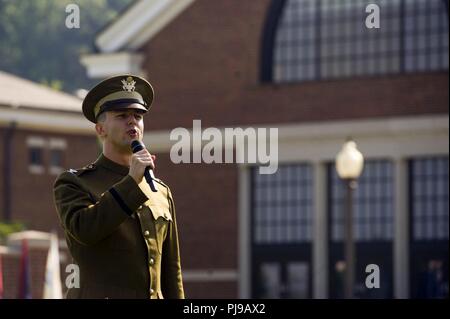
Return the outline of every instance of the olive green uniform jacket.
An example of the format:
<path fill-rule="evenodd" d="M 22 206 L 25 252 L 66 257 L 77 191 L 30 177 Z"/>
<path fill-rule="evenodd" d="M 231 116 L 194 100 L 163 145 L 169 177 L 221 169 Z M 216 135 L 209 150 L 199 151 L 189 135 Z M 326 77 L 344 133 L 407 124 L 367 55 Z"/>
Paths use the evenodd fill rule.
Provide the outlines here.
<path fill-rule="evenodd" d="M 61 224 L 65 231 L 67 243 L 75 264 L 79 265 L 79 288 L 69 288 L 66 298 L 184 298 L 181 270 L 178 236 L 174 202 L 169 188 L 159 180 L 155 182 L 158 192 L 151 191 L 145 179 L 138 185 L 128 173 L 130 169 L 110 160 L 102 154 L 96 162 L 78 170 L 69 170 L 59 175 L 54 185 L 54 199 Z"/>

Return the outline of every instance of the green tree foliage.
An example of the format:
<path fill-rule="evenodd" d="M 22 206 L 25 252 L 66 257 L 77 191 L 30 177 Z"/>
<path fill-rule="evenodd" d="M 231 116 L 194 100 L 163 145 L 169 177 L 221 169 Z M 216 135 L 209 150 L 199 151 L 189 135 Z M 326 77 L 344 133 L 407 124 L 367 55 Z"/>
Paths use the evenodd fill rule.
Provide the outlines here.
<path fill-rule="evenodd" d="M 6 242 L 7 236 L 13 233 L 25 230 L 25 226 L 23 223 L 15 221 L 15 222 L 6 223 L 4 222 L 0 222 L 0 245 L 2 245 L 6 244 Z"/>
<path fill-rule="evenodd" d="M 115 18 L 120 11 L 125 9 L 133 0 L 38 0 L 34 1 L 26 0 L 0 0 L 0 70 L 4 71 L 72 93 L 76 88 L 88 88 L 94 83 L 87 78 L 85 68 L 80 64 L 79 59 L 80 54 L 95 51 L 94 39 L 97 32 Z M 66 18 L 69 14 L 65 11 L 68 4 L 77 4 L 80 9 L 80 28 L 68 29 L 65 24 Z"/>

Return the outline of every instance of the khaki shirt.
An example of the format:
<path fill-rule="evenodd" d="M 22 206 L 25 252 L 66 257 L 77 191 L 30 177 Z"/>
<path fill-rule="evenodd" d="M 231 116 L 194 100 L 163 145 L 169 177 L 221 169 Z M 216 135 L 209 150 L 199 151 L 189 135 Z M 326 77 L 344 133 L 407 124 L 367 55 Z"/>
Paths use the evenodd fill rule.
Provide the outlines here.
<path fill-rule="evenodd" d="M 80 288 L 69 288 L 66 298 L 184 298 L 181 269 L 178 236 L 174 202 L 169 187 L 159 180 L 155 182 L 158 192 L 153 193 L 144 179 L 139 185 L 128 174 L 129 168 L 111 161 L 102 154 L 96 162 L 81 169 L 63 172 L 56 180 L 54 186 L 54 199 L 60 221 L 65 233 L 67 243 L 75 264 L 79 266 Z"/>

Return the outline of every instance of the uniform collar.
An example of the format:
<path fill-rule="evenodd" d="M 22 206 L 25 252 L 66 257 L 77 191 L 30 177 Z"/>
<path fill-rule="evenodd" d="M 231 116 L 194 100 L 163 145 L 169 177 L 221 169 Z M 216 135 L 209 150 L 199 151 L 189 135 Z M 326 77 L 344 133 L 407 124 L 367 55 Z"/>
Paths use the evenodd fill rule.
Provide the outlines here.
<path fill-rule="evenodd" d="M 99 157 L 95 163 L 95 164 L 103 167 L 119 174 L 124 176 L 128 174 L 129 172 L 129 168 L 128 166 L 124 166 L 113 161 L 108 158 L 102 153 Z"/>

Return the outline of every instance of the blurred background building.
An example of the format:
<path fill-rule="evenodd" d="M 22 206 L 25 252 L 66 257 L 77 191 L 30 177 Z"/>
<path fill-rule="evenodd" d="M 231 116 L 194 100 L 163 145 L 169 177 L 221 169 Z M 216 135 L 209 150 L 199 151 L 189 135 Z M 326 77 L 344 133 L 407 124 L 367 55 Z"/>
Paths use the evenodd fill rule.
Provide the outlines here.
<path fill-rule="evenodd" d="M 354 195 L 354 226 L 356 257 L 354 294 L 362 298 L 427 298 L 448 297 L 448 131 L 448 1 L 440 0 L 270 0 L 248 1 L 226 0 L 140 0 L 133 2 L 112 21 L 97 33 L 93 52 L 80 57 L 88 75 L 95 80 L 126 72 L 143 75 L 153 84 L 156 94 L 155 103 L 145 121 L 146 133 L 144 142 L 157 157 L 156 175 L 170 185 L 177 207 L 184 280 L 187 298 L 339 298 L 343 296 L 342 274 L 346 267 L 343 253 L 345 184 L 338 178 L 334 164 L 336 155 L 349 135 L 355 140 L 365 159 L 364 169 Z M 80 100 L 66 103 L 61 100 L 59 110 L 40 104 L 39 109 L 27 104 L 0 102 L 0 136 L 4 141 L 0 192 L 4 218 L 19 218 L 29 221 L 29 228 L 48 231 L 58 225 L 51 198 L 51 187 L 57 170 L 83 166 L 97 157 L 99 149 L 93 131 L 80 115 Z M 203 128 L 254 127 L 276 127 L 279 131 L 279 169 L 274 175 L 259 175 L 257 166 L 245 164 L 173 164 L 170 159 L 170 131 L 177 127 L 192 128 L 194 119 L 201 119 Z M 366 268 L 371 263 L 380 267 L 380 289 L 369 289 L 365 286 Z M 371 3 L 379 6 L 380 28 L 366 28 L 366 8 Z M 4 84 L 16 79 L 2 73 L 1 96 L 10 91 Z M 49 105 L 61 97 L 51 96 Z M 24 89 L 20 96 L 33 96 Z"/>
<path fill-rule="evenodd" d="M 1 171 L 0 176 L 1 230 L 4 231 L 10 223 L 20 221 L 17 229 L 39 230 L 14 234 L 7 238 L 2 238 L 0 253 L 2 253 L 4 298 L 16 298 L 18 291 L 18 278 L 21 249 L 20 245 L 23 239 L 27 240 L 30 253 L 32 298 L 42 298 L 46 259 L 49 241 L 48 232 L 55 230 L 59 232 L 62 239 L 63 233 L 58 221 L 53 202 L 52 186 L 57 175 L 63 171 L 68 163 L 75 166 L 83 166 L 88 159 L 86 154 L 98 155 L 99 149 L 95 135 L 92 131 L 93 127 L 84 118 L 81 112 L 81 99 L 65 93 L 56 91 L 8 73 L 0 72 L 0 134 L 1 144 L 0 157 Z"/>

